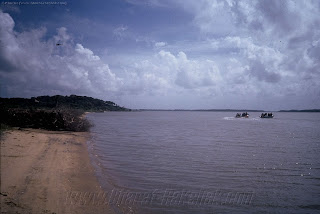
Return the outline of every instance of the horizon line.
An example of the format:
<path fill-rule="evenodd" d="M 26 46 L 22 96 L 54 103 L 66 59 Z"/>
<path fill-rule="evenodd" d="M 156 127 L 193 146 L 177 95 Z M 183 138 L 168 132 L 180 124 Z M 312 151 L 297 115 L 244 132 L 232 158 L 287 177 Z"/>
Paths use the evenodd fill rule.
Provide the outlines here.
<path fill-rule="evenodd" d="M 231 112 L 271 112 L 320 112 L 320 109 L 288 109 L 274 110 L 270 110 L 252 109 L 162 109 L 144 108 L 140 108 L 138 109 L 133 109 L 131 110 L 138 111 L 208 111 Z"/>

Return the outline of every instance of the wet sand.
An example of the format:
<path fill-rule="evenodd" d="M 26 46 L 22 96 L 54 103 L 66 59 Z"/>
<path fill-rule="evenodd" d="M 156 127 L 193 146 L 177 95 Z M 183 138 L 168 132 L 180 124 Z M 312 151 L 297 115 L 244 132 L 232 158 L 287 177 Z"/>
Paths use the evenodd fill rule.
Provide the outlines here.
<path fill-rule="evenodd" d="M 19 130 L 18 129 L 5 131 L 1 136 L 1 213 L 75 213 L 89 213 L 102 214 L 113 213 L 112 209 L 100 198 L 100 200 L 93 201 L 93 195 L 102 191 L 96 178 L 88 154 L 86 142 L 90 133 L 72 132 L 58 132 L 32 129 L 27 129 Z M 79 194 L 86 197 L 79 198 Z"/>

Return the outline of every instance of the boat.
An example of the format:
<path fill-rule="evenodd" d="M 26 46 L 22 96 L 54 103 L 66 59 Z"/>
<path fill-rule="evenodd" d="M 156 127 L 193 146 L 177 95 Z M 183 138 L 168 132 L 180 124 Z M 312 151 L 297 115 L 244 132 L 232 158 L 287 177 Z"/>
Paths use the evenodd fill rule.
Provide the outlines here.
<path fill-rule="evenodd" d="M 248 118 L 249 116 L 250 115 L 246 112 L 245 112 L 241 114 L 239 113 L 237 113 L 235 117 L 238 118 Z"/>
<path fill-rule="evenodd" d="M 260 117 L 261 118 L 273 118 L 274 117 L 273 113 L 262 113 Z"/>

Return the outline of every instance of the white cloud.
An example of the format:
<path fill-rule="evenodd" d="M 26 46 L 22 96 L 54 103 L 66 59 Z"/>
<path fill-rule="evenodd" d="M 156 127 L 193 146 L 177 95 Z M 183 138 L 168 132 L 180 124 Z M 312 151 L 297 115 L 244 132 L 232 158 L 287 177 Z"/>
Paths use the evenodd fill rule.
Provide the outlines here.
<path fill-rule="evenodd" d="M 93 61 L 98 61 L 100 60 L 99 56 L 94 55 L 92 51 L 90 49 L 84 48 L 81 44 L 77 44 L 75 48 L 75 51 L 81 55 L 85 55 L 86 57 L 87 58 L 88 58 Z"/>
<path fill-rule="evenodd" d="M 46 41 L 44 39 L 46 31 L 44 28 L 18 33 L 13 30 L 14 22 L 8 14 L 0 12 L 0 35 L 3 47 L 1 48 L 0 63 L 1 63 L 0 70 L 1 79 L 5 91 L 13 96 L 33 96 L 36 94 L 52 94 L 57 93 L 66 94 L 71 93 L 94 94 L 97 96 L 102 96 L 106 93 L 116 92 L 122 84 L 122 80 L 112 73 L 107 64 L 105 63 L 89 49 L 80 44 L 73 45 L 71 36 L 67 32 L 67 28 L 59 28 L 56 35 Z M 63 45 L 56 46 L 57 41 Z"/>
<path fill-rule="evenodd" d="M 186 100 L 189 96 L 210 98 L 220 96 L 232 103 L 237 96 L 249 95 L 252 102 L 266 96 L 269 101 L 276 97 L 284 102 L 291 100 L 311 100 L 304 104 L 319 105 L 319 101 L 311 101 L 319 98 L 320 58 L 319 3 L 312 1 L 261 1 L 237 0 L 213 1 L 209 0 L 145 1 L 128 0 L 132 7 L 140 6 L 157 8 L 175 10 L 183 17 L 187 12 L 190 23 L 186 23 L 184 30 L 191 30 L 178 32 L 166 28 L 166 24 L 161 25 L 161 35 L 149 33 L 144 35 L 131 25 L 122 25 L 110 31 L 117 44 L 108 49 L 108 60 L 83 44 L 77 44 L 66 28 L 58 28 L 55 36 L 48 39 L 45 28 L 35 29 L 18 33 L 13 30 L 14 22 L 8 13 L 0 13 L 1 39 L 5 42 L 0 51 L 0 73 L 2 82 L 7 81 L 4 85 L 12 96 L 20 93 L 31 94 L 36 90 L 41 94 L 45 91 L 60 93 L 81 93 L 98 95 L 141 96 L 164 96 L 183 95 Z M 144 26 L 142 31 L 149 32 L 152 27 Z M 58 41 L 63 46 L 55 46 Z"/>
<path fill-rule="evenodd" d="M 12 65 L 10 70 L 2 66 L 1 75 L 3 81 L 7 81 L 5 90 L 12 95 L 22 96 L 34 96 L 34 93 L 42 94 L 65 93 L 79 93 L 100 96 L 104 94 L 158 94 L 177 93 L 183 89 L 194 89 L 213 86 L 221 79 L 218 68 L 214 62 L 210 60 L 190 60 L 184 52 L 180 52 L 176 55 L 163 50 L 148 59 L 137 61 L 132 65 L 124 64 L 122 68 L 126 72 L 120 77 L 112 72 L 107 63 L 103 62 L 100 57 L 94 54 L 92 50 L 86 48 L 81 44 L 77 44 L 73 45 L 73 39 L 67 32 L 66 28 L 59 28 L 56 35 L 46 41 L 43 39 L 46 33 L 46 29 L 37 29 L 25 32 L 18 33 L 13 30 L 14 22 L 8 14 L 0 13 L 3 22 L 1 25 L 1 35 L 6 46 L 1 53 L 1 63 L 8 65 Z M 160 46 L 166 44 L 163 42 L 159 42 Z M 57 46 L 57 42 L 63 45 Z"/>
<path fill-rule="evenodd" d="M 181 93 L 184 90 L 188 90 L 198 93 L 198 89 L 204 88 L 205 90 L 212 87 L 215 88 L 217 84 L 221 85 L 221 76 L 218 68 L 214 61 L 208 60 L 190 60 L 184 52 L 179 52 L 176 56 L 170 52 L 162 50 L 147 60 L 138 61 L 131 66 L 127 65 L 125 66 L 126 72 L 123 91 L 127 93 L 137 94 L 142 92 L 146 94 L 153 94 L 164 95 Z"/>
<path fill-rule="evenodd" d="M 175 43 L 167 39 L 170 44 L 164 47 L 171 52 L 163 52 L 166 63 L 172 66 L 163 66 L 160 59 L 153 64 L 161 65 L 164 70 L 169 70 L 177 76 L 174 83 L 178 86 L 187 90 L 192 89 L 194 94 L 200 89 L 202 94 L 219 93 L 230 99 L 231 94 L 249 95 L 253 97 L 267 97 L 278 101 L 289 102 L 296 100 L 296 106 L 310 105 L 315 106 L 320 103 L 313 101 L 320 98 L 320 69 L 320 48 L 319 43 L 320 33 L 319 29 L 320 17 L 320 4 L 316 1 L 304 1 L 286 0 L 282 1 L 272 0 L 261 1 L 237 0 L 214 1 L 210 0 L 180 0 L 172 2 L 166 2 L 172 8 L 182 9 L 192 16 L 192 23 L 198 31 L 196 40 L 185 40 L 182 31 L 180 41 Z M 192 57 L 182 63 L 183 57 L 174 54 L 182 51 Z M 307 97 L 311 99 L 306 103 Z M 213 64 L 216 69 L 211 69 Z"/>
<path fill-rule="evenodd" d="M 166 46 L 166 43 L 164 42 L 157 42 L 153 45 L 157 48 L 158 48 Z"/>
<path fill-rule="evenodd" d="M 126 2 L 130 3 L 130 4 L 139 6 L 156 7 L 167 7 L 168 5 L 166 1 L 162 0 L 126 0 Z"/>
<path fill-rule="evenodd" d="M 127 29 L 128 31 L 128 27 L 126 26 L 120 26 L 118 27 L 113 30 L 113 34 L 114 34 L 116 38 L 120 40 L 123 39 L 128 36 Z"/>

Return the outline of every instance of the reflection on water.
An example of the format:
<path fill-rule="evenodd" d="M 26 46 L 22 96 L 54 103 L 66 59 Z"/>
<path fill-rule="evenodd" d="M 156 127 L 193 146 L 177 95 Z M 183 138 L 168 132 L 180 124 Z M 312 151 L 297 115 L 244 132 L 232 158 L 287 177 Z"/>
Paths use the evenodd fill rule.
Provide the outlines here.
<path fill-rule="evenodd" d="M 92 159 L 96 166 L 97 174 L 102 185 L 106 191 L 112 189 L 122 193 L 122 198 L 127 198 L 128 207 L 138 213 L 275 213 L 302 213 L 319 211 L 320 191 L 320 161 L 318 157 L 320 150 L 320 114 L 314 113 L 276 113 L 274 119 L 259 119 L 259 113 L 250 113 L 250 118 L 233 118 L 234 112 L 112 112 L 88 114 L 88 118 L 96 125 L 92 128 L 93 141 L 89 144 Z M 132 198 L 137 197 L 137 193 L 145 193 L 144 202 L 134 203 Z"/>

